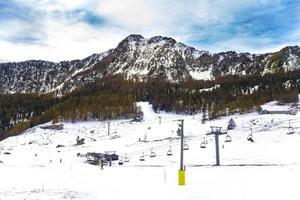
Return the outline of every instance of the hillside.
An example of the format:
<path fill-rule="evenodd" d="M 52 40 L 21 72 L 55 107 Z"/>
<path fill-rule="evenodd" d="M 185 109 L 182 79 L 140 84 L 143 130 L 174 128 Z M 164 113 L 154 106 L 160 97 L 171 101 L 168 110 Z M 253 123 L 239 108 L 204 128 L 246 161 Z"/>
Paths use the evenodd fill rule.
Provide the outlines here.
<path fill-rule="evenodd" d="M 203 113 L 203 120 L 210 120 L 234 113 L 250 112 L 259 108 L 260 105 L 276 99 L 282 103 L 288 103 L 298 101 L 298 95 L 300 88 L 300 78 L 299 62 L 300 50 L 298 46 L 284 48 L 278 52 L 258 55 L 246 53 L 226 52 L 214 54 L 206 51 L 200 51 L 167 37 L 157 36 L 147 39 L 139 35 L 130 35 L 122 41 L 114 48 L 100 54 L 94 54 L 82 60 L 65 61 L 57 63 L 33 60 L 16 63 L 0 63 L 0 139 L 19 134 L 27 129 L 52 120 L 56 122 L 121 119 L 131 119 L 136 115 L 137 109 L 134 102 L 141 101 L 147 101 L 151 103 L 155 112 L 164 111 L 185 114 L 191 114 Z"/>
<path fill-rule="evenodd" d="M 299 130 L 300 125 L 299 114 L 295 115 L 278 114 L 274 115 L 259 115 L 258 113 L 238 114 L 207 122 L 202 125 L 200 115 L 191 116 L 170 114 L 162 112 L 158 114 L 152 111 L 152 106 L 146 102 L 138 102 L 144 113 L 144 122 L 131 122 L 127 120 L 116 120 L 110 121 L 110 134 L 108 135 L 107 122 L 96 121 L 72 123 L 63 123 L 63 130 L 56 130 L 42 129 L 46 124 L 31 128 L 21 135 L 9 138 L 0 142 L 0 175 L 6 184 L 1 184 L 0 199 L 61 199 L 95 200 L 100 198 L 119 199 L 129 195 L 131 199 L 187 199 L 212 199 L 238 200 L 247 198 L 254 199 L 267 199 L 278 200 L 284 198 L 296 200 L 298 196 L 297 185 L 300 167 Z M 114 151 L 123 159 L 126 155 L 130 161 L 120 166 L 115 160 L 111 167 L 105 165 L 102 171 L 99 166 L 89 164 L 86 157 L 78 157 L 77 153 L 99 152 Z M 189 150 L 184 151 L 184 163 L 186 167 L 186 186 L 177 186 L 177 171 L 179 167 L 179 138 L 176 133 L 178 127 L 176 119 L 184 119 L 184 125 L 185 143 L 189 146 Z M 210 126 L 221 126 L 224 131 L 231 117 L 236 123 L 236 128 L 227 132 L 233 140 L 229 143 L 224 142 L 225 136 L 220 136 L 221 167 L 215 167 L 215 145 L 213 136 L 206 136 L 210 131 Z M 86 140 L 84 145 L 75 145 L 77 136 Z M 252 128 L 254 144 L 246 140 Z M 288 136 L 289 124 L 294 128 L 295 133 Z M 280 109 L 274 102 L 264 106 Z M 207 141 L 206 148 L 199 148 L 202 141 Z M 167 157 L 166 153 L 171 147 L 173 155 Z M 156 157 L 149 157 L 151 151 L 156 152 Z M 143 153 L 146 161 L 139 161 Z M 219 192 L 215 192 L 214 187 L 219 188 Z"/>
<path fill-rule="evenodd" d="M 96 120 L 104 121 L 114 119 L 132 119 L 138 114 L 138 108 L 134 102 L 141 101 L 149 101 L 152 105 L 155 112 L 159 112 L 163 111 L 173 113 L 194 115 L 195 114 L 202 113 L 203 120 L 210 120 L 235 113 L 244 113 L 259 109 L 259 106 L 269 101 L 277 100 L 284 104 L 298 101 L 298 95 L 300 87 L 300 71 L 296 70 L 291 72 L 260 75 L 230 76 L 223 77 L 210 81 L 196 81 L 190 80 L 179 82 L 172 82 L 160 79 L 151 79 L 147 81 L 141 81 L 126 80 L 122 75 L 108 76 L 87 84 L 63 96 L 58 98 L 49 94 L 44 95 L 34 94 L 4 94 L 0 95 L 0 139 L 19 134 L 25 130 L 34 126 L 51 121 L 58 122 L 70 122 Z"/>

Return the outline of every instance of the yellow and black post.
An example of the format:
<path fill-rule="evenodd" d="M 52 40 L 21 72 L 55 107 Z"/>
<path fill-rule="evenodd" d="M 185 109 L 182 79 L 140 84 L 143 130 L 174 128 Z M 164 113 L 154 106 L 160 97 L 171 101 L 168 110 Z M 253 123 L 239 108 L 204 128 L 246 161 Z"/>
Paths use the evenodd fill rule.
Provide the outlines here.
<path fill-rule="evenodd" d="M 183 158 L 184 146 L 184 139 L 183 126 L 184 120 L 182 119 L 178 121 L 182 122 L 181 123 L 180 125 L 179 123 L 180 130 L 181 128 L 180 134 L 181 138 L 181 142 L 180 157 L 180 168 L 178 172 L 178 184 L 181 185 L 185 185 L 185 170 L 183 162 Z"/>

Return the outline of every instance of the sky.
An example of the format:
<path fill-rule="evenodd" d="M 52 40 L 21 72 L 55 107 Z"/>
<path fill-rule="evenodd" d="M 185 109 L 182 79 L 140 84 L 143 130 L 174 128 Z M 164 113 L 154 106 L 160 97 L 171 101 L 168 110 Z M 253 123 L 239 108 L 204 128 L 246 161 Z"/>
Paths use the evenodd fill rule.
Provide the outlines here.
<path fill-rule="evenodd" d="M 33 59 L 40 59 L 52 61 L 58 61 L 84 58 L 94 53 L 99 53 L 115 47 L 122 39 L 131 34 L 140 34 L 147 38 L 159 35 L 171 37 L 178 41 L 194 47 L 200 50 L 207 50 L 213 53 L 232 50 L 239 52 L 262 53 L 276 51 L 288 45 L 300 45 L 300 0 L 0 0 L 0 61 L 19 61 Z"/>

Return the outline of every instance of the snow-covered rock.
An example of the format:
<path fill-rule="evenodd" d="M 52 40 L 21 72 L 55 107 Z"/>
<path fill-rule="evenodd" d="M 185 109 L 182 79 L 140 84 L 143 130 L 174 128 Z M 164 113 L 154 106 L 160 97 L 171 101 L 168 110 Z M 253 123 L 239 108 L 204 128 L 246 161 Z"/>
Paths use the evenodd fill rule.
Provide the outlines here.
<path fill-rule="evenodd" d="M 43 93 L 48 92 L 55 92 L 62 93 L 71 91 L 98 78 L 116 74 L 121 74 L 126 78 L 144 80 L 144 79 L 158 77 L 172 81 L 177 81 L 189 79 L 204 80 L 208 80 L 220 76 L 232 74 L 244 75 L 258 73 L 262 74 L 281 70 L 288 71 L 300 68 L 300 48 L 297 46 L 287 47 L 278 52 L 263 54 L 237 53 L 233 51 L 223 52 L 214 54 L 207 51 L 201 51 L 167 37 L 157 36 L 147 39 L 140 35 L 130 35 L 120 42 L 116 48 L 107 51 L 100 54 L 94 54 L 82 60 L 64 61 L 56 63 L 52 62 L 33 60 L 22 62 L 18 62 L 0 63 L 0 92 L 5 93 L 9 93 L 20 92 L 24 93 L 33 92 Z"/>

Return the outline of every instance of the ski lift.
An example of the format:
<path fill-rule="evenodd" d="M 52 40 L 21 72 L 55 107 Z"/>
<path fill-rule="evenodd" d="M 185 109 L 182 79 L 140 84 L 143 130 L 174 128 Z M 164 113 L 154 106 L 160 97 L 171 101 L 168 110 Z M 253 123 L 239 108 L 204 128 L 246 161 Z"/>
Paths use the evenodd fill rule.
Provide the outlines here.
<path fill-rule="evenodd" d="M 144 152 L 142 156 L 140 156 L 139 160 L 141 161 L 145 161 L 145 159 Z"/>
<path fill-rule="evenodd" d="M 189 150 L 189 145 L 188 144 L 184 144 L 184 148 L 182 149 L 186 150 Z"/>
<path fill-rule="evenodd" d="M 254 142 L 253 138 L 253 134 L 251 133 L 250 133 L 247 138 L 248 141 L 253 142 Z"/>
<path fill-rule="evenodd" d="M 227 133 L 225 140 L 225 142 L 231 142 L 232 140 L 231 135 L 230 137 Z"/>
<path fill-rule="evenodd" d="M 123 165 L 124 163 L 122 158 L 121 158 L 118 163 L 119 165 Z"/>
<path fill-rule="evenodd" d="M 156 153 L 152 150 L 154 149 L 151 149 L 150 156 L 151 158 L 156 157 Z"/>
<path fill-rule="evenodd" d="M 294 132 L 293 129 L 289 129 L 289 132 L 286 134 L 290 135 L 295 133 Z"/>
<path fill-rule="evenodd" d="M 250 128 L 251 133 L 248 135 L 247 140 L 253 143 L 254 141 L 252 132 L 253 132 L 251 125 Z"/>
<path fill-rule="evenodd" d="M 127 155 L 125 155 L 124 162 L 129 162 L 129 157 L 128 159 Z"/>
<path fill-rule="evenodd" d="M 228 123 L 227 129 L 230 130 L 234 129 L 236 126 L 236 125 L 235 121 L 231 118 L 229 122 Z"/>
<path fill-rule="evenodd" d="M 200 147 L 201 148 L 206 148 L 206 146 L 205 142 L 201 142 Z"/>
<path fill-rule="evenodd" d="M 295 133 L 293 128 L 290 124 L 290 119 L 289 121 L 289 127 L 288 128 L 289 132 L 286 134 L 290 135 Z"/>
<path fill-rule="evenodd" d="M 172 156 L 172 149 L 170 145 L 170 148 L 167 152 L 167 156 Z"/>
<path fill-rule="evenodd" d="M 177 136 L 181 136 L 181 129 L 179 127 L 176 132 L 177 132 Z"/>
<path fill-rule="evenodd" d="M 206 148 L 206 146 L 207 142 L 205 137 L 203 137 L 203 140 L 200 144 L 200 148 Z"/>

